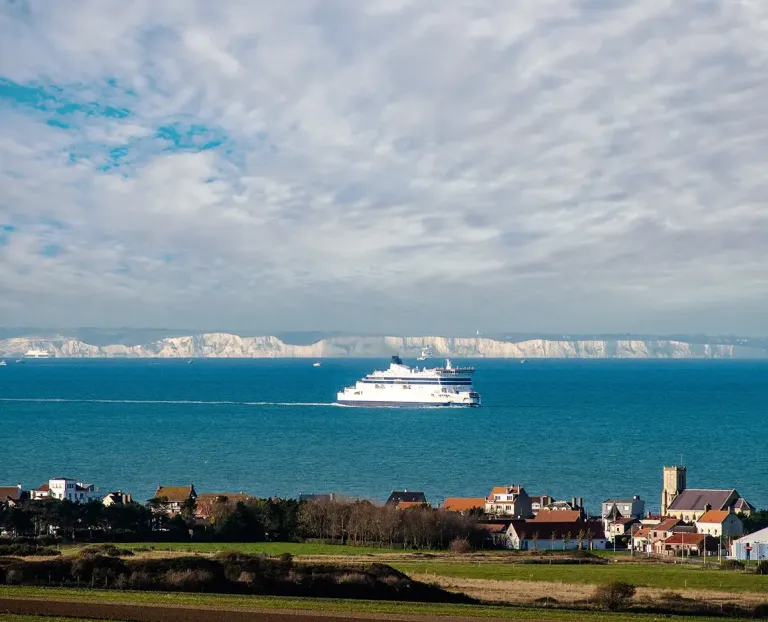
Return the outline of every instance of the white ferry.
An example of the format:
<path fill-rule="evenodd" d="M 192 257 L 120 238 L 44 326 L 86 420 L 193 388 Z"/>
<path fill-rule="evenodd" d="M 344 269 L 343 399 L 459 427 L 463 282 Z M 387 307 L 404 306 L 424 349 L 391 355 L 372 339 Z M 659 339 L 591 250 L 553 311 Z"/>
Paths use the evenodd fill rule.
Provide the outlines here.
<path fill-rule="evenodd" d="M 52 356 L 51 353 L 45 350 L 33 348 L 26 352 L 25 358 L 49 358 Z"/>
<path fill-rule="evenodd" d="M 351 387 L 347 387 L 337 394 L 337 403 L 352 406 L 396 406 L 409 407 L 432 406 L 480 406 L 481 402 L 480 395 L 473 390 L 472 382 L 473 368 L 453 368 L 448 358 L 444 368 L 411 368 L 403 364 L 399 356 L 393 356 L 389 368 L 384 371 L 373 371 Z"/>

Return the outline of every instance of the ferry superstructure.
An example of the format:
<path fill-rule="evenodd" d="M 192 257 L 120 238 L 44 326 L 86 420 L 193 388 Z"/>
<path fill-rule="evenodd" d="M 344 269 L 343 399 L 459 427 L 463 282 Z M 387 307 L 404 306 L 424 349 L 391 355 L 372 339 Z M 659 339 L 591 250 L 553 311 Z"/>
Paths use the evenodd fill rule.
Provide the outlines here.
<path fill-rule="evenodd" d="M 26 352 L 25 358 L 49 358 L 53 355 L 51 353 L 45 350 L 33 348 Z"/>
<path fill-rule="evenodd" d="M 455 406 L 476 407 L 481 405 L 481 398 L 472 385 L 473 368 L 454 368 L 448 358 L 443 368 L 412 368 L 404 364 L 399 356 L 393 356 L 389 368 L 383 371 L 374 371 L 353 385 L 337 393 L 337 403 L 352 406 L 393 406 L 410 407 L 433 406 Z"/>

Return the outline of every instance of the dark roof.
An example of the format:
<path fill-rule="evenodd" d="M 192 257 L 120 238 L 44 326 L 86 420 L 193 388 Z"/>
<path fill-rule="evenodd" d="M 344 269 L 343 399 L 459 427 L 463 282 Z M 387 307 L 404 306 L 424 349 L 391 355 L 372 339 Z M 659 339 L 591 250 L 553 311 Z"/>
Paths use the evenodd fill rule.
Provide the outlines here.
<path fill-rule="evenodd" d="M 610 503 L 614 503 L 631 504 L 635 501 L 638 501 L 643 499 L 638 499 L 626 498 L 622 499 L 616 498 L 611 498 L 604 501 L 603 500 L 603 504 Z"/>
<path fill-rule="evenodd" d="M 725 508 L 729 498 L 736 490 L 727 490 L 685 489 L 679 494 L 669 506 L 669 510 L 684 511 L 692 511 L 705 510 L 707 505 L 712 509 L 720 510 Z"/>
<path fill-rule="evenodd" d="M 754 511 L 755 507 L 745 499 L 739 498 L 734 504 L 734 510 L 745 510 Z"/>
<path fill-rule="evenodd" d="M 561 539 L 565 536 L 570 533 L 571 539 L 577 539 L 580 531 L 586 532 L 591 530 L 592 539 L 604 539 L 605 537 L 603 526 L 599 521 L 584 521 L 559 523 L 551 522 L 540 522 L 532 520 L 521 523 L 513 523 L 514 528 L 519 536 L 525 535 L 525 539 L 531 539 L 536 534 L 539 540 L 544 540 L 549 539 L 554 535 L 555 539 Z"/>
<path fill-rule="evenodd" d="M 393 491 L 386 502 L 386 505 L 397 505 L 402 502 L 413 503 L 426 503 L 427 501 L 424 492 L 398 491 Z"/>

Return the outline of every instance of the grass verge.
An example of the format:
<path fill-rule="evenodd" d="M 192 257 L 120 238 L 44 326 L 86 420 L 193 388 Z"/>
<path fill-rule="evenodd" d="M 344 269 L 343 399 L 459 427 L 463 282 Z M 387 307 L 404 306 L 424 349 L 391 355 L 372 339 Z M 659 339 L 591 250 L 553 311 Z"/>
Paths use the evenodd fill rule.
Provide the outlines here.
<path fill-rule="evenodd" d="M 407 553 L 419 553 L 417 551 L 368 547 L 360 547 L 326 544 L 302 543 L 282 543 L 278 542 L 266 543 L 229 543 L 207 542 L 183 543 L 117 543 L 116 546 L 134 551 L 149 550 L 177 552 L 188 552 L 204 554 L 233 551 L 248 554 L 264 553 L 270 555 L 279 555 L 285 553 L 289 553 L 293 555 L 322 556 L 389 555 Z M 87 545 L 74 545 L 61 548 L 65 554 L 73 554 Z"/>

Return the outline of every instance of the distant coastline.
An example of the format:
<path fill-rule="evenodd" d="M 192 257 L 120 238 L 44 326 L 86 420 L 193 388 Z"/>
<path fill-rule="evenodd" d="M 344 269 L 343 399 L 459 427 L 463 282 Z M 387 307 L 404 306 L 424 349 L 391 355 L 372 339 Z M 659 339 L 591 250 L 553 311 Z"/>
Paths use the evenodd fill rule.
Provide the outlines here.
<path fill-rule="evenodd" d="M 45 350 L 56 358 L 319 358 L 382 357 L 397 353 L 405 357 L 417 357 L 423 348 L 430 348 L 435 357 L 534 359 L 745 359 L 768 358 L 768 349 L 762 341 L 731 340 L 713 339 L 716 343 L 670 339 L 615 338 L 563 339 L 534 338 L 518 340 L 485 337 L 399 336 L 330 336 L 308 344 L 291 344 L 273 335 L 248 337 L 222 332 L 213 332 L 163 338 L 140 344 L 114 343 L 95 345 L 71 336 L 20 336 L 0 340 L 0 357 L 19 357 L 31 350 Z"/>

